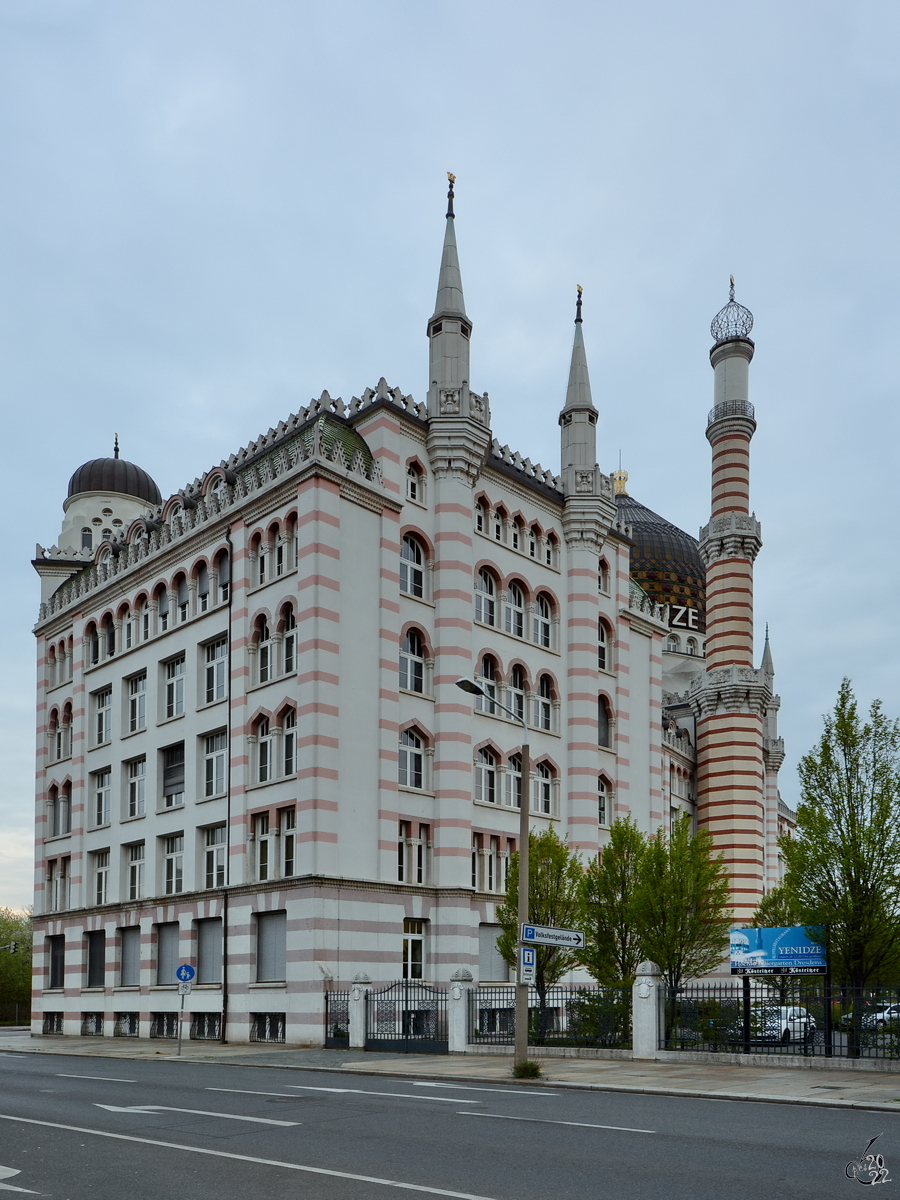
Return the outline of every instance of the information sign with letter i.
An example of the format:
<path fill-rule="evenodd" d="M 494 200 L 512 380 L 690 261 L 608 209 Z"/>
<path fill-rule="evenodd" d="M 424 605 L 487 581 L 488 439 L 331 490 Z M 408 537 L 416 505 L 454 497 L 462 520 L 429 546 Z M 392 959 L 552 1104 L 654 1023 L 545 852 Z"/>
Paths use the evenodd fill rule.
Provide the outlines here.
<path fill-rule="evenodd" d="M 534 947 L 526 946 L 520 948 L 519 984 L 534 984 L 536 980 L 536 951 Z"/>

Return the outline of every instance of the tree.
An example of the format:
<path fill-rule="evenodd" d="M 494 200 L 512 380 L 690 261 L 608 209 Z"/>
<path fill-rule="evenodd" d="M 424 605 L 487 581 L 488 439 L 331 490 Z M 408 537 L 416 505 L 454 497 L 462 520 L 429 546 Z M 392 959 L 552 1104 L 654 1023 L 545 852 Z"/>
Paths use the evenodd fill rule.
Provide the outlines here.
<path fill-rule="evenodd" d="M 754 915 L 751 927 L 792 927 L 798 924 L 799 917 L 791 899 L 785 889 L 783 885 L 776 885 L 767 892 L 760 902 Z"/>
<path fill-rule="evenodd" d="M 874 983 L 896 983 L 900 977 L 900 721 L 887 719 L 878 700 L 871 704 L 867 721 L 862 722 L 849 679 L 843 679 L 833 712 L 824 717 L 824 730 L 816 748 L 803 758 L 799 768 L 802 800 L 798 808 L 796 834 L 779 838 L 779 846 L 786 865 L 784 892 L 802 924 L 808 927 L 826 926 L 833 979 L 857 988 Z"/>
<path fill-rule="evenodd" d="M 13 1021 L 16 1004 L 25 1014 L 30 1012 L 32 969 L 32 925 L 30 915 L 26 912 L 18 912 L 9 908 L 0 908 L 0 947 L 17 943 L 16 953 L 0 949 L 0 1023 Z"/>
<path fill-rule="evenodd" d="M 540 833 L 531 832 L 529 840 L 529 919 L 536 924 L 571 929 L 580 914 L 581 902 L 580 885 L 583 872 L 579 857 L 558 836 L 552 827 Z M 517 917 L 519 866 L 517 853 L 511 857 L 504 903 L 497 906 L 496 917 L 502 928 L 497 944 L 504 959 L 510 966 L 517 966 L 518 921 Z M 573 952 L 560 947 L 537 946 L 536 951 L 536 987 L 539 997 L 539 1034 L 544 1032 L 547 989 L 559 980 L 578 960 Z"/>
<path fill-rule="evenodd" d="M 670 837 L 666 839 L 661 829 L 650 839 L 643 863 L 636 905 L 640 942 L 647 958 L 657 963 L 666 977 L 672 1002 L 683 979 L 703 975 L 720 964 L 729 947 L 731 915 L 728 877 L 721 855 L 714 857 L 712 836 L 705 828 L 693 833 L 691 816 L 686 814 L 673 824 Z"/>
<path fill-rule="evenodd" d="M 582 921 L 588 944 L 578 958 L 600 984 L 632 983 L 638 966 L 643 957 L 638 931 L 635 901 L 640 886 L 641 872 L 647 848 L 647 839 L 630 817 L 615 819 L 610 828 L 610 840 L 597 859 L 590 863 L 581 880 Z"/>

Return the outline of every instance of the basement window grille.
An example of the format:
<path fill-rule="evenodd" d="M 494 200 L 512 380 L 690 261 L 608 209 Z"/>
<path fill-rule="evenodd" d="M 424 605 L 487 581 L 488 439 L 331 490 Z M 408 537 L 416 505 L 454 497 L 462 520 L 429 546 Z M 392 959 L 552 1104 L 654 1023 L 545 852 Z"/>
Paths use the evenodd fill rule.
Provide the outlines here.
<path fill-rule="evenodd" d="M 252 1019 L 250 1039 L 253 1042 L 272 1042 L 285 1043 L 285 1013 L 257 1013 L 252 1015 Z"/>

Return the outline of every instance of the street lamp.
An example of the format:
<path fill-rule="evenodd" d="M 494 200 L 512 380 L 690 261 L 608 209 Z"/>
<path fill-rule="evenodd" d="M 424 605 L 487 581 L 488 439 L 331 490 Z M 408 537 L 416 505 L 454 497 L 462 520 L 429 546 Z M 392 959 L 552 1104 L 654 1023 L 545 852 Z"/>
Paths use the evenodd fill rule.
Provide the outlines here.
<path fill-rule="evenodd" d="M 529 922 L 529 802 L 530 751 L 528 726 L 525 718 L 486 693 L 482 685 L 475 679 L 463 678 L 456 681 L 456 686 L 468 694 L 481 697 L 504 711 L 522 726 L 521 755 L 521 774 L 518 895 L 517 978 L 515 993 L 515 1031 L 514 1062 L 517 1067 L 528 1059 L 528 984 L 521 983 L 521 927 Z"/>

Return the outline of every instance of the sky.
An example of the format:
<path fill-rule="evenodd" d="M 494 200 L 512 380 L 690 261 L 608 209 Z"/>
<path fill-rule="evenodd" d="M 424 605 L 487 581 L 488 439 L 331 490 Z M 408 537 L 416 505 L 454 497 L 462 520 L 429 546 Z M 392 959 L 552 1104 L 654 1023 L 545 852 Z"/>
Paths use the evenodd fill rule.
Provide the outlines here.
<path fill-rule="evenodd" d="M 751 495 L 765 541 L 754 574 L 759 658 L 768 621 L 787 753 L 780 784 L 786 802 L 798 803 L 797 760 L 813 746 L 845 674 L 865 706 L 875 697 L 900 716 L 900 635 L 895 602 L 900 566 L 889 524 L 898 508 L 898 242 L 900 5 L 889 3 L 780 0 L 737 7 L 709 3 L 457 0 L 452 4 L 283 0 L 0 0 L 0 445 L 5 453 L 0 502 L 9 519 L 0 620 L 0 906 L 31 901 L 33 828 L 35 545 L 56 543 L 69 476 L 84 461 L 111 453 L 116 431 L 125 457 L 147 469 L 167 496 L 325 390 L 348 400 L 381 377 L 423 401 L 427 386 L 426 322 L 434 303 L 448 169 L 457 175 L 456 230 L 472 336 L 472 387 L 490 394 L 495 437 L 558 470 L 558 415 L 565 393 L 576 283 L 584 285 L 584 324 L 604 471 L 624 464 L 633 496 L 695 535 L 709 515 L 710 320 L 727 299 L 729 273 L 755 317 L 751 393 L 760 426 L 752 444 Z"/>

